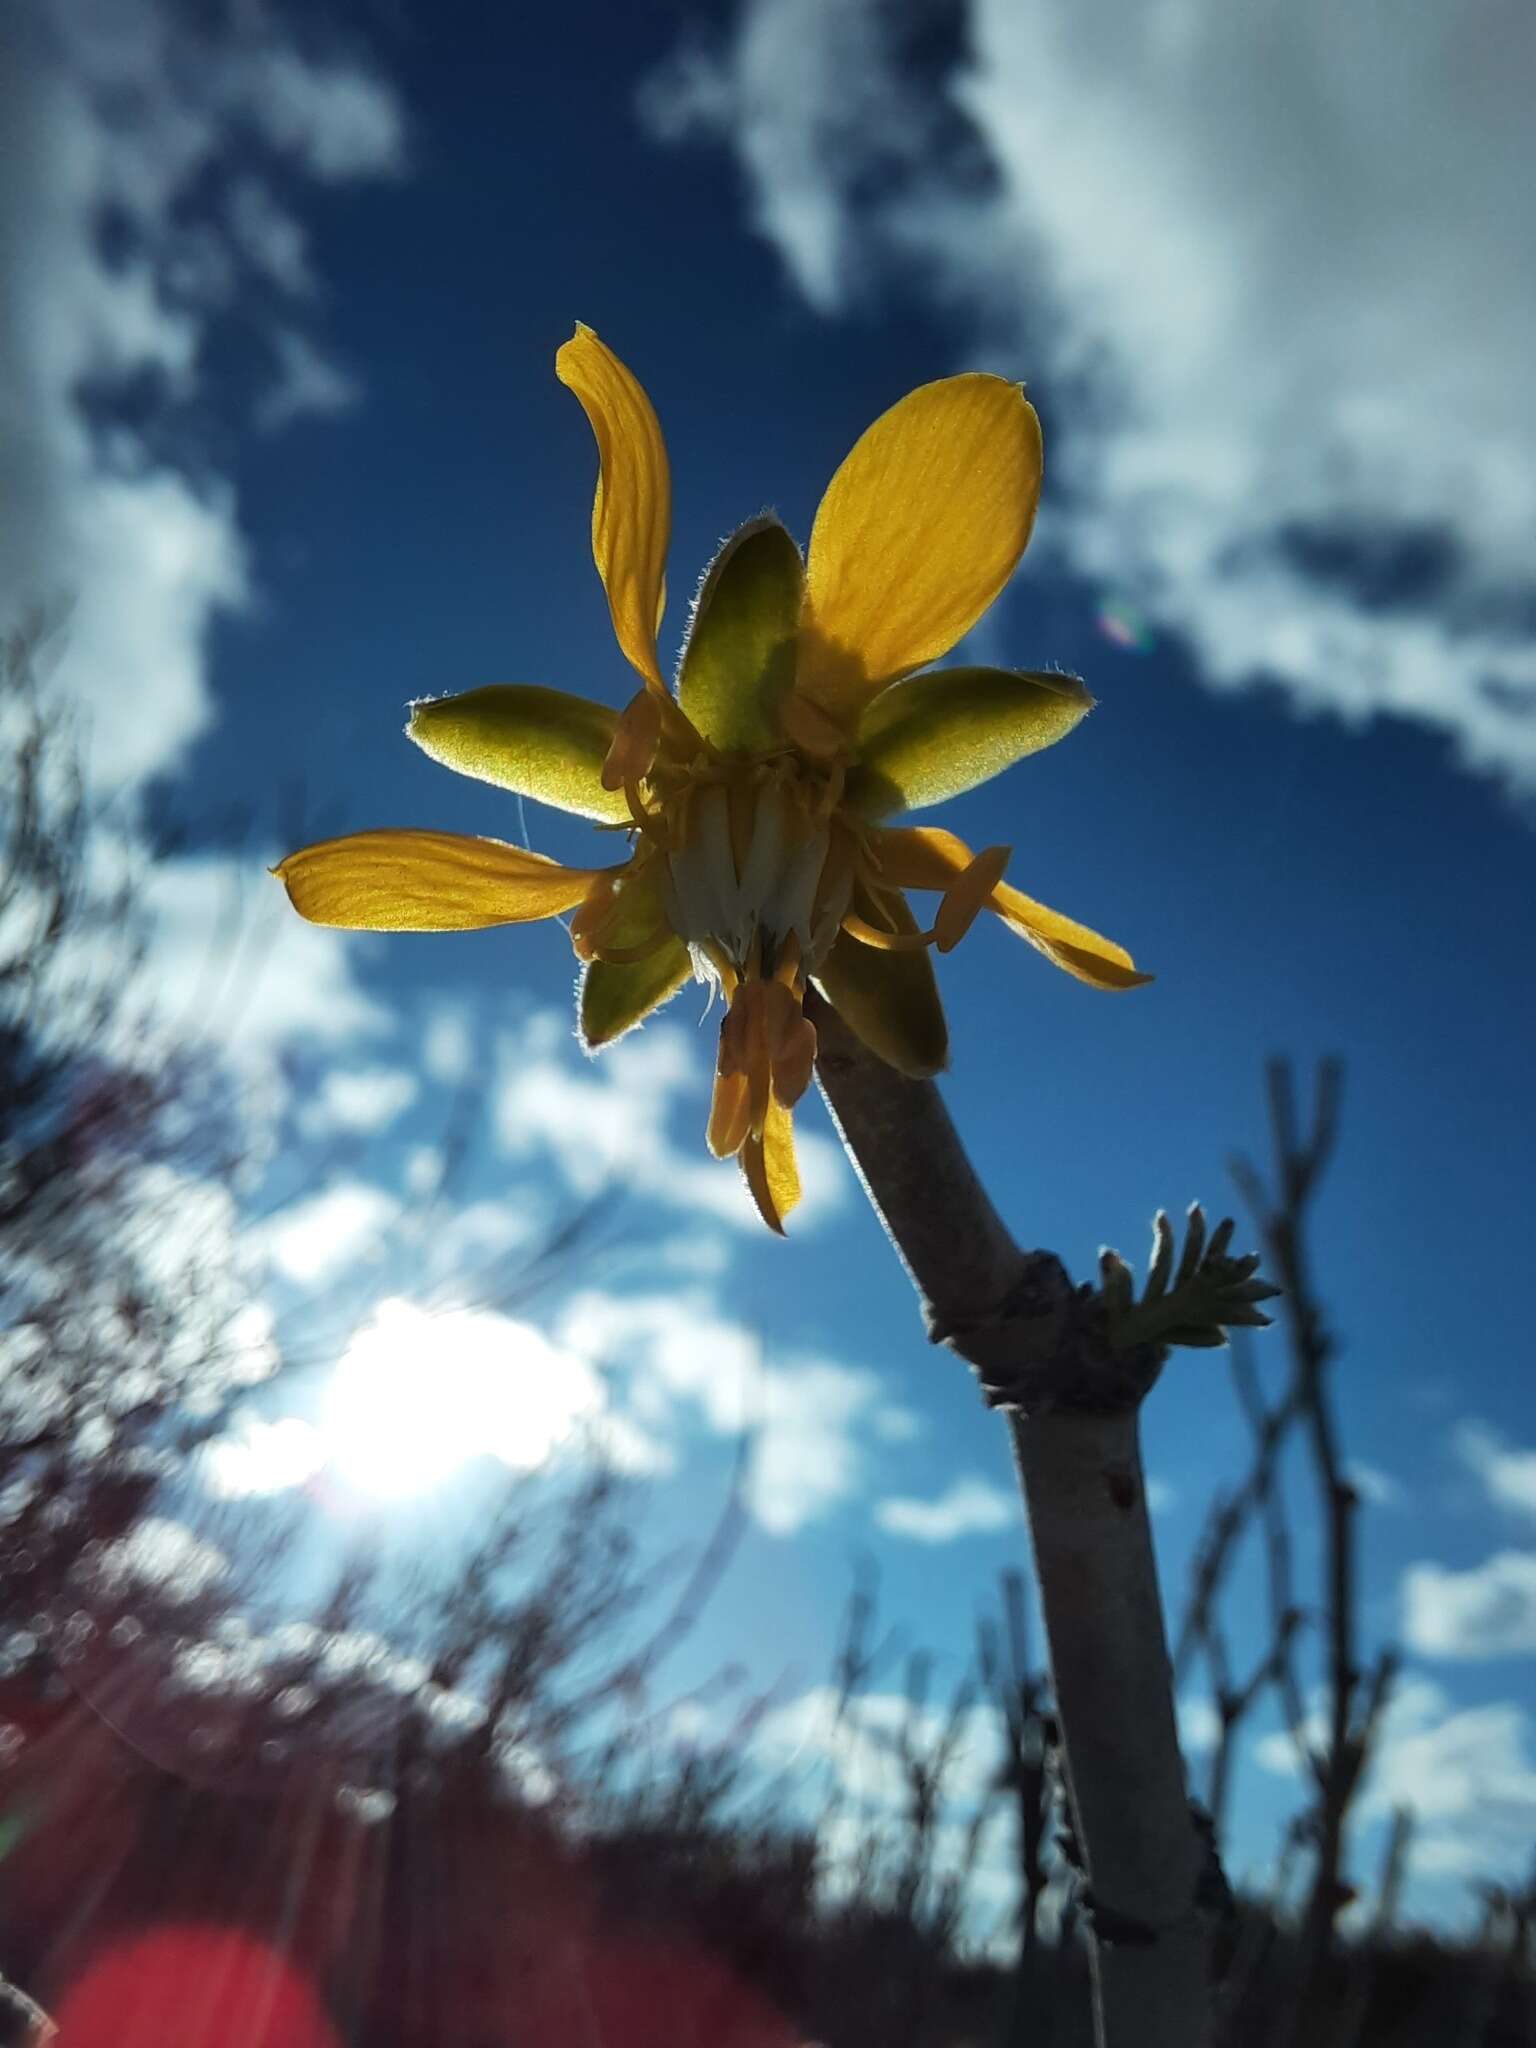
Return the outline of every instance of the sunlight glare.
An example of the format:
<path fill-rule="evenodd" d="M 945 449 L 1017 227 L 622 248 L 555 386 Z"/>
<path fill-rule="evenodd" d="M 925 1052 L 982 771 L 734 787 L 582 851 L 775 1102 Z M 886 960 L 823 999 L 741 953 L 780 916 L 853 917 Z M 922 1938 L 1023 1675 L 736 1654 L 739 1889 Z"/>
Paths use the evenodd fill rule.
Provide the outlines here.
<path fill-rule="evenodd" d="M 475 1457 L 492 1456 L 518 1471 L 536 1468 L 584 1421 L 596 1420 L 605 1406 L 602 1381 L 586 1361 L 556 1346 L 536 1328 L 489 1310 L 458 1309 L 432 1313 L 401 1299 L 385 1301 L 349 1343 L 324 1397 L 319 1426 L 331 1467 L 349 1483 L 376 1496 L 399 1498 L 428 1491 Z"/>

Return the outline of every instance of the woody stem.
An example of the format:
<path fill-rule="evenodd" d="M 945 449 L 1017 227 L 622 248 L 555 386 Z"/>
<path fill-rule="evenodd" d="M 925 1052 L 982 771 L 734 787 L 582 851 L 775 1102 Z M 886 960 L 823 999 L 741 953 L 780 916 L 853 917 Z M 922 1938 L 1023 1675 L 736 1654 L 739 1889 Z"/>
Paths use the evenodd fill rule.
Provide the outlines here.
<path fill-rule="evenodd" d="M 1198 2048 L 1209 2026 L 1208 1933 L 1195 1899 L 1203 1858 L 1190 1813 L 1177 1739 L 1168 1653 L 1139 1450 L 1139 1401 L 1151 1379 L 1137 1380 L 1109 1347 L 1091 1298 L 1074 1290 L 1056 1255 L 1017 1247 L 976 1175 L 935 1085 L 901 1077 L 860 1043 L 826 1003 L 810 994 L 805 1005 L 820 1035 L 817 1078 L 871 1202 L 916 1287 L 928 1333 L 972 1364 L 994 1404 L 1005 1407 L 1031 1536 L 1066 1761 L 1067 1786 L 1088 1898 L 1098 2048 Z"/>

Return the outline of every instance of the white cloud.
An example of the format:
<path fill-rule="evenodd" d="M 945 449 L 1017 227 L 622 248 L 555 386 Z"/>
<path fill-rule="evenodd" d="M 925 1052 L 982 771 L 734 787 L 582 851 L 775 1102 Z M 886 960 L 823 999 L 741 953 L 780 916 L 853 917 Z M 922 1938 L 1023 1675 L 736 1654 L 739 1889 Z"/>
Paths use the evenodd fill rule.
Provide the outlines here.
<path fill-rule="evenodd" d="M 312 1134 L 374 1134 L 384 1129 L 410 1107 L 420 1089 L 416 1076 L 406 1069 L 377 1065 L 356 1067 L 336 1066 L 327 1069 L 312 1092 L 306 1096 L 299 1118 L 302 1129 Z"/>
<path fill-rule="evenodd" d="M 1525 1515 L 1536 1515 L 1536 1450 L 1513 1450 L 1497 1432 L 1480 1422 L 1471 1419 L 1457 1427 L 1453 1444 L 1460 1458 L 1482 1483 L 1490 1502 Z"/>
<path fill-rule="evenodd" d="M 385 82 L 345 61 L 317 62 L 288 47 L 270 43 L 262 47 L 230 53 L 218 81 L 230 110 L 245 116 L 272 147 L 296 157 L 308 172 L 327 182 L 343 182 L 362 177 L 397 176 L 405 169 L 405 131 L 399 102 Z"/>
<path fill-rule="evenodd" d="M 589 1290 L 576 1293 L 566 1304 L 559 1326 L 560 1341 L 600 1363 L 630 1372 L 630 1406 L 646 1425 L 668 1421 L 680 1405 L 695 1408 L 712 1432 L 735 1435 L 747 1424 L 748 1384 L 761 1369 L 760 1345 L 751 1332 L 719 1315 L 706 1294 L 691 1292 L 622 1295 Z"/>
<path fill-rule="evenodd" d="M 361 387 L 306 336 L 294 329 L 280 328 L 271 337 L 277 374 L 256 407 L 255 424 L 265 432 L 277 432 L 306 417 L 332 417 L 355 408 L 361 398 Z"/>
<path fill-rule="evenodd" d="M 87 706 L 92 770 L 100 782 L 126 782 L 175 765 L 213 715 L 206 669 L 208 634 L 217 616 L 248 604 L 252 579 L 231 484 L 195 455 L 185 468 L 165 455 L 167 421 L 184 443 L 197 421 L 185 401 L 205 403 L 206 345 L 226 317 L 263 329 L 268 306 L 247 289 L 252 274 L 296 292 L 305 282 L 302 229 L 274 192 L 297 174 L 326 181 L 394 172 L 402 162 L 401 114 L 389 89 L 355 62 L 301 54 L 280 40 L 263 8 L 170 9 L 146 0 L 61 8 L 24 0 L 0 15 L 0 128 L 6 136 L 6 172 L 0 188 L 0 625 L 12 625 L 36 606 L 71 601 L 61 684 Z M 252 170 L 222 185 L 235 154 L 272 168 L 276 183 Z M 152 426 L 129 425 L 116 401 L 129 390 Z M 289 349 L 302 369 L 308 341 L 296 336 Z M 109 213 L 118 229 L 110 244 L 100 230 Z"/>
<path fill-rule="evenodd" d="M 1395 1477 L 1381 1468 L 1359 1460 L 1351 1460 L 1347 1468 L 1347 1477 L 1363 1501 L 1372 1506 L 1389 1508 L 1401 1505 L 1405 1497 L 1402 1485 Z"/>
<path fill-rule="evenodd" d="M 1482 1564 L 1460 1572 L 1429 1561 L 1410 1565 L 1402 1575 L 1403 1634 L 1410 1647 L 1425 1655 L 1461 1659 L 1475 1659 L 1536 1654 L 1536 1552 L 1506 1550 L 1492 1555 Z"/>
<path fill-rule="evenodd" d="M 826 6 L 823 0 L 769 0 L 740 8 L 738 33 L 728 66 L 717 65 L 694 46 L 642 89 L 641 111 L 659 138 L 676 142 L 698 129 L 730 134 L 747 173 L 753 225 L 780 249 L 806 299 L 820 312 L 833 313 L 844 303 L 858 251 L 847 220 L 842 178 L 853 173 L 876 129 L 883 149 L 910 162 L 923 145 L 922 125 L 907 127 L 890 119 L 895 79 L 885 51 L 886 29 L 875 9 L 858 3 Z"/>
<path fill-rule="evenodd" d="M 977 1474 L 956 1477 L 942 1494 L 931 1500 L 901 1496 L 886 1497 L 875 1506 L 875 1521 L 887 1534 L 931 1545 L 948 1543 L 968 1535 L 993 1532 L 1015 1525 L 1020 1513 L 1017 1496 Z"/>
<path fill-rule="evenodd" d="M 860 1493 L 867 1475 L 866 1435 L 873 1435 L 882 1393 L 879 1379 L 867 1370 L 811 1356 L 767 1363 L 754 1333 L 722 1316 L 703 1292 L 622 1295 L 592 1291 L 577 1294 L 567 1304 L 557 1333 L 561 1343 L 611 1369 L 619 1408 L 649 1440 L 675 1449 L 686 1421 L 693 1414 L 715 1435 L 733 1436 L 751 1428 L 755 1433 L 745 1501 L 759 1525 L 775 1534 L 790 1534 Z"/>
<path fill-rule="evenodd" d="M 934 1703 L 918 1707 L 903 1693 L 862 1693 L 845 1705 L 833 1686 L 822 1685 L 769 1710 L 758 1724 L 756 1744 L 767 1759 L 779 1763 L 825 1761 L 838 1787 L 867 1811 L 901 1812 L 909 1793 L 898 1750 L 903 1731 L 918 1753 L 933 1752 L 948 1722 L 947 1709 Z M 947 1787 L 954 1801 L 965 1805 L 985 1797 L 1002 1759 L 1000 1728 L 991 1708 L 976 1706 L 964 1716 Z"/>
<path fill-rule="evenodd" d="M 311 1197 L 287 1206 L 255 1234 L 277 1272 L 301 1286 L 320 1280 L 345 1265 L 378 1254 L 383 1236 L 398 1214 L 398 1203 L 383 1191 L 362 1181 L 340 1180 Z"/>
<path fill-rule="evenodd" d="M 445 1163 L 444 1149 L 434 1144 L 420 1144 L 412 1147 L 406 1157 L 401 1175 L 403 1191 L 414 1201 L 423 1201 L 435 1192 L 441 1182 Z"/>
<path fill-rule="evenodd" d="M 208 855 L 156 863 L 145 879 L 145 908 L 153 923 L 154 974 L 163 1016 L 189 1035 L 214 1041 L 236 1063 L 266 1063 L 281 1044 L 332 1048 L 384 1029 L 388 1012 L 361 991 L 352 976 L 359 953 L 357 937 L 308 925 L 291 912 L 278 885 L 266 875 L 266 856 L 253 848 L 244 856 Z"/>
<path fill-rule="evenodd" d="M 1389 1697 L 1370 1763 L 1359 1810 L 1362 1821 L 1380 1820 L 1404 1805 L 1415 1813 L 1410 1866 L 1419 1878 L 1476 1876 L 1492 1880 L 1514 1878 L 1528 1867 L 1530 1842 L 1536 1826 L 1536 1766 L 1532 1760 L 1532 1723 L 1525 1709 L 1509 1699 L 1458 1707 L 1436 1682 L 1412 1675 L 1400 1678 Z M 1298 1765 L 1290 1735 L 1277 1732 L 1255 1744 L 1256 1761 L 1279 1776 L 1295 1777 Z M 1309 1738 L 1321 1744 L 1326 1740 L 1326 1723 L 1319 1708 L 1309 1718 Z"/>
<path fill-rule="evenodd" d="M 752 1750 L 770 1770 L 785 1774 L 787 1798 L 795 1800 L 794 1777 L 802 1779 L 822 1854 L 817 1883 L 827 1898 L 853 1891 L 870 1896 L 870 1855 L 879 1869 L 883 1850 L 904 1841 L 912 1788 L 901 1757 L 904 1743 L 915 1756 L 933 1760 L 951 1728 L 947 1704 L 915 1705 L 903 1692 L 861 1693 L 845 1703 L 832 1686 L 822 1685 L 768 1710 L 753 1733 Z M 964 1890 L 973 1908 L 997 1907 L 1001 1924 L 1011 1927 L 1017 1904 L 1017 1857 L 1005 1823 L 984 1833 L 975 1864 L 967 1829 L 971 1815 L 989 1799 L 1003 1756 L 999 1721 L 991 1708 L 973 1705 L 958 1721 L 932 1844 L 934 1883 L 965 1877 Z M 826 1798 L 828 1780 L 836 1796 Z M 988 1930 L 972 1928 L 980 1939 Z"/>
<path fill-rule="evenodd" d="M 567 1017 L 547 1010 L 502 1040 L 493 1109 L 503 1150 L 516 1159 L 543 1151 L 553 1156 L 566 1181 L 579 1196 L 592 1197 L 611 1186 L 754 1233 L 764 1229 L 736 1168 L 708 1158 L 702 1136 L 712 1066 L 712 1041 L 670 1024 L 654 1024 L 587 1061 L 579 1055 Z M 814 1228 L 843 1204 L 851 1181 L 840 1150 L 818 1132 L 801 1128 L 796 1137 L 804 1199 L 788 1221 L 793 1233 Z M 696 1135 L 680 1147 L 668 1131 L 674 1109 L 682 1106 L 696 1119 Z"/>
<path fill-rule="evenodd" d="M 1529 541 L 1536 519 L 1536 392 L 1527 367 L 1536 320 L 1536 248 L 1528 223 L 1529 78 L 1536 65 L 1536 12 L 1504 8 L 1495 33 L 1470 41 L 1443 10 L 1339 9 L 1329 0 L 1298 0 L 1282 12 L 1186 0 L 1128 10 L 1121 0 L 971 0 L 964 13 L 965 59 L 942 79 L 905 58 L 903 15 L 874 0 L 745 0 L 726 49 L 683 56 L 648 87 L 644 102 L 658 133 L 728 138 L 746 174 L 749 210 L 812 307 L 835 314 L 874 279 L 894 276 L 971 315 L 979 352 L 1015 372 L 1026 366 L 1051 402 L 1055 480 L 1042 542 L 1191 644 L 1207 681 L 1224 689 L 1276 678 L 1303 703 L 1358 720 L 1385 711 L 1453 735 L 1465 759 L 1536 787 L 1536 640 Z"/>
<path fill-rule="evenodd" d="M 721 1234 L 695 1229 L 685 1235 L 673 1236 L 645 1254 L 646 1262 L 653 1270 L 658 1264 L 668 1271 L 687 1278 L 700 1279 L 718 1278 L 725 1273 L 731 1261 L 731 1245 Z"/>
<path fill-rule="evenodd" d="M 1203 1755 L 1214 1749 L 1220 1738 L 1221 1722 L 1219 1711 L 1210 1697 L 1202 1694 L 1181 1695 L 1176 1704 L 1180 1744 L 1186 1755 Z"/>
<path fill-rule="evenodd" d="M 280 204 L 268 185 L 250 175 L 235 182 L 229 198 L 229 228 L 237 244 L 254 269 L 275 286 L 296 298 L 308 296 L 314 288 L 305 232 L 300 222 Z"/>
<path fill-rule="evenodd" d="M 1370 1808 L 1381 1812 L 1406 1803 L 1429 1828 L 1454 1821 L 1471 1850 L 1509 1848 L 1512 1837 L 1524 1854 L 1536 1827 L 1536 1773 L 1529 1756 L 1530 1718 L 1515 1702 L 1501 1700 L 1452 1710 L 1434 1685 L 1411 1680 L 1400 1688 L 1398 1705 L 1375 1760 L 1369 1787 Z"/>
<path fill-rule="evenodd" d="M 879 1396 L 876 1376 L 860 1369 L 815 1360 L 763 1367 L 759 1379 L 760 1421 L 747 1487 L 748 1502 L 760 1524 L 771 1533 L 789 1536 L 859 1492 L 865 1468 L 860 1434 Z"/>
<path fill-rule="evenodd" d="M 443 1004 L 436 1007 L 428 1018 L 421 1046 L 422 1065 L 429 1077 L 445 1085 L 454 1085 L 463 1082 L 471 1071 L 475 1047 L 468 1013 L 462 1007 Z"/>
<path fill-rule="evenodd" d="M 235 1428 L 208 1444 L 197 1459 L 204 1491 L 218 1499 L 243 1499 L 266 1496 L 302 1485 L 319 1470 L 325 1459 L 324 1443 L 313 1424 L 292 1416 L 270 1420 L 254 1415 L 241 1416 Z"/>

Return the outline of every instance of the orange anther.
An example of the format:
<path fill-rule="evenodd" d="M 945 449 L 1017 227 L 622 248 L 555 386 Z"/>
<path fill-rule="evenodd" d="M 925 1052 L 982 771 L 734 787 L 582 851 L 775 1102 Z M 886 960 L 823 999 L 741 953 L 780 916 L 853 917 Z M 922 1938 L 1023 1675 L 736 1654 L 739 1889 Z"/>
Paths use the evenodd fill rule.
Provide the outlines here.
<path fill-rule="evenodd" d="M 787 1108 L 792 1107 L 806 1091 L 812 1075 L 817 1049 L 817 1035 L 814 1025 L 798 1009 L 782 1049 L 776 1056 L 773 1065 L 773 1091 L 779 1102 Z"/>
<path fill-rule="evenodd" d="M 660 740 L 662 712 L 659 700 L 651 690 L 645 689 L 635 695 L 620 715 L 600 776 L 602 786 L 610 792 L 637 783 L 649 774 L 655 760 Z"/>
<path fill-rule="evenodd" d="M 707 1142 L 710 1150 L 717 1158 L 728 1158 L 739 1152 L 749 1133 L 750 1121 L 750 1090 L 745 1074 L 722 1071 L 716 1076 L 707 1131 Z"/>

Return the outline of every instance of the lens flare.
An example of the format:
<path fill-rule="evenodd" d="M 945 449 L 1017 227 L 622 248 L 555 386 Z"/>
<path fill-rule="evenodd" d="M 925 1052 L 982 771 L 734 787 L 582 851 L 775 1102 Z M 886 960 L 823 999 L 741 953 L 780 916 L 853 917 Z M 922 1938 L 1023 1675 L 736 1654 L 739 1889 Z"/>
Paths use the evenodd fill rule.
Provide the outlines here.
<path fill-rule="evenodd" d="M 1152 631 L 1147 621 L 1127 600 L 1117 598 L 1108 600 L 1100 609 L 1097 622 L 1101 634 L 1113 644 L 1128 652 L 1148 653 L 1154 644 Z"/>
<path fill-rule="evenodd" d="M 54 2002 L 53 2015 L 66 2048 L 342 2048 L 314 1988 L 282 1955 L 255 1938 L 227 1927 L 190 1923 L 156 1929 L 103 1950 Z"/>

